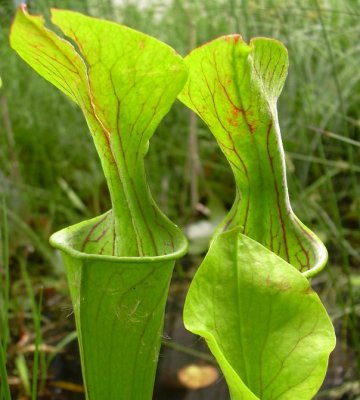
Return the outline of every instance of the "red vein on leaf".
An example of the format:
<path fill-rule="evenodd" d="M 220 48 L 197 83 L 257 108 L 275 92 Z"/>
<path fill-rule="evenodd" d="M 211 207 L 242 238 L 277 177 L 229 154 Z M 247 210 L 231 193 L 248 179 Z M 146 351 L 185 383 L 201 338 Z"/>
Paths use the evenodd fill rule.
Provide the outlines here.
<path fill-rule="evenodd" d="M 227 148 L 234 153 L 240 162 L 243 168 L 246 178 L 249 179 L 248 172 L 247 168 L 245 163 L 238 152 L 235 145 L 234 140 L 230 131 L 225 127 L 219 114 L 215 103 L 215 88 L 212 92 L 206 75 L 204 72 L 203 67 L 201 64 L 202 71 L 205 81 L 207 87 L 211 97 L 214 111 L 219 122 L 221 126 L 226 133 L 228 138 L 233 146 L 230 148 L 231 147 Z"/>
<path fill-rule="evenodd" d="M 237 82 L 234 86 L 238 100 L 240 104 L 240 108 L 245 111 L 242 113 L 244 121 L 250 133 L 252 134 L 254 133 L 256 129 L 255 122 L 251 122 L 248 117 L 249 112 L 250 111 L 245 108 L 242 96 L 239 89 L 242 84 L 242 82 L 237 81 L 237 79 L 238 78 L 236 65 L 235 63 L 237 58 L 235 54 L 235 47 L 236 46 L 232 45 L 231 50 L 231 63 L 233 70 L 234 77 Z M 244 65 L 247 60 L 248 59 L 244 59 Z M 243 81 L 245 78 L 245 74 L 243 74 Z M 215 61 L 216 63 L 216 58 Z M 250 94 L 251 96 L 251 91 Z"/>
<path fill-rule="evenodd" d="M 290 258 L 289 255 L 289 251 L 288 247 L 286 229 L 284 219 L 280 203 L 280 195 L 278 185 L 276 179 L 276 175 L 273 163 L 273 157 L 271 156 L 270 149 L 270 134 L 272 130 L 273 123 L 272 121 L 268 124 L 267 133 L 267 151 L 273 177 L 275 191 L 276 193 L 276 198 L 277 208 L 280 220 L 281 227 L 283 239 L 286 258 L 286 259 L 289 263 Z"/>
<path fill-rule="evenodd" d="M 120 101 L 117 95 L 112 78 L 110 73 L 110 81 L 112 85 L 114 95 L 116 99 L 117 105 L 116 114 L 117 132 L 117 136 L 119 141 L 120 149 L 125 170 L 129 177 L 129 171 L 127 165 L 124 147 L 123 146 L 121 134 L 120 129 Z M 126 197 L 126 203 L 131 217 L 132 225 L 134 230 L 138 248 L 140 255 L 144 255 L 143 243 L 142 245 L 142 240 L 137 229 L 133 214 L 129 203 L 129 199 Z M 118 173 L 120 177 L 122 175 L 118 163 L 116 162 Z M 126 191 L 124 181 L 122 181 L 124 191 Z"/>
<path fill-rule="evenodd" d="M 54 61 L 61 66 L 70 72 L 76 74 L 74 75 L 78 75 L 78 71 L 76 69 L 72 69 L 71 67 L 60 61 L 57 57 L 50 55 L 50 54 L 43 51 L 42 50 L 42 46 L 41 46 L 34 44 L 29 43 L 29 45 L 36 49 L 37 51 L 37 53 L 41 53 L 44 56 Z M 71 62 L 71 66 L 73 66 L 73 63 L 65 56 L 64 52 L 60 52 L 60 54 L 64 55 L 68 60 L 68 62 Z"/>
<path fill-rule="evenodd" d="M 286 362 L 291 356 L 297 348 L 300 343 L 308 337 L 314 333 L 315 329 L 318 324 L 318 320 L 316 320 L 310 331 L 303 335 L 298 337 L 292 348 L 289 351 L 282 359 L 279 359 L 279 357 L 277 357 L 280 362 L 280 365 L 278 370 L 276 374 L 270 379 L 269 380 L 268 384 L 264 387 L 264 391 L 272 384 L 273 384 L 276 379 L 278 379 L 279 376 L 284 367 L 284 365 Z M 299 383 L 292 385 L 292 387 L 296 387 Z M 283 393 L 287 391 L 291 386 L 286 389 Z M 277 398 L 281 397 L 280 396 L 280 395 L 276 397 Z M 307 379 L 308 377 L 304 378 Z"/>
<path fill-rule="evenodd" d="M 305 256 L 306 260 L 306 263 L 305 264 L 301 264 L 302 267 L 306 266 L 309 270 L 311 266 L 310 263 L 309 251 L 306 249 L 305 248 L 296 231 L 294 231 L 295 236 L 298 243 L 300 247 L 302 252 Z"/>
<path fill-rule="evenodd" d="M 129 170 L 126 157 L 121 135 L 120 128 L 120 101 L 116 93 L 114 82 L 110 73 L 110 80 L 114 94 L 117 100 L 117 134 L 119 141 L 120 148 L 123 158 L 124 167 L 127 174 L 130 178 L 129 181 L 131 185 L 137 205 L 148 232 L 151 241 L 154 248 L 155 253 L 158 254 L 158 250 L 154 236 L 142 207 L 142 204 L 139 199 L 138 194 L 136 191 L 133 179 L 130 176 Z M 143 245 L 142 238 L 137 231 L 136 227 L 134 222 L 133 224 L 136 233 L 136 237 L 140 251 L 140 255 L 144 255 L 144 250 Z M 139 148 L 136 153 L 137 155 Z M 129 208 L 130 211 L 130 205 Z"/>
<path fill-rule="evenodd" d="M 98 227 L 108 218 L 109 214 L 108 212 L 103 218 L 91 227 L 90 231 L 88 233 L 85 238 L 81 247 L 81 251 L 83 252 L 87 244 L 89 243 L 90 239 L 91 236 L 97 227 Z"/>

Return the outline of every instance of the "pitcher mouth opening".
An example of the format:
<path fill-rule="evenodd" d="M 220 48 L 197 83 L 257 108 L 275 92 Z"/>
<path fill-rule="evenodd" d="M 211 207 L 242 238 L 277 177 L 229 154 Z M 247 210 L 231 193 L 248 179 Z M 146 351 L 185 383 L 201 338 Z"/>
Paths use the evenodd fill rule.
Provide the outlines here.
<path fill-rule="evenodd" d="M 170 251 L 160 255 L 142 256 L 113 255 L 106 252 L 102 253 L 96 251 L 96 249 L 86 249 L 86 242 L 95 242 L 96 240 L 89 240 L 89 232 L 93 232 L 95 227 L 111 213 L 111 210 L 99 216 L 88 220 L 86 220 L 62 229 L 52 234 L 49 240 L 50 244 L 55 248 L 74 258 L 84 260 L 100 260 L 114 262 L 148 263 L 171 260 L 175 260 L 182 257 L 188 251 L 188 242 L 185 236 L 180 229 L 174 225 L 174 251 Z"/>

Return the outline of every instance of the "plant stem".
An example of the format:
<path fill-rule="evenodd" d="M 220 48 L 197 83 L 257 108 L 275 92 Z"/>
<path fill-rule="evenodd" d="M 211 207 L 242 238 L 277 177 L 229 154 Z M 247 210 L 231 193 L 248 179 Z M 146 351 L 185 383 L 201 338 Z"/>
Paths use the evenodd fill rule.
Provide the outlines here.
<path fill-rule="evenodd" d="M 169 340 L 163 340 L 162 343 L 165 346 L 170 348 L 174 350 L 203 360 L 215 365 L 218 365 L 214 357 L 209 354 L 196 350 L 190 348 Z"/>

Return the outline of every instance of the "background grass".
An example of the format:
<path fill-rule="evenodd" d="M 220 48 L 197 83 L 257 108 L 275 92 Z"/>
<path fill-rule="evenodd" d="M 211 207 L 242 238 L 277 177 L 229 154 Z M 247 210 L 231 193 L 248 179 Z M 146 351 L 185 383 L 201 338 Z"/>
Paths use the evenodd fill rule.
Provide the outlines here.
<path fill-rule="evenodd" d="M 359 314 L 360 308 L 360 230 L 359 178 L 360 168 L 360 44 L 360 2 L 356 0 L 306 0 L 302 2 L 275 0 L 230 0 L 203 1 L 171 0 L 167 2 L 147 1 L 145 7 L 130 1 L 115 5 L 111 0 L 34 0 L 28 2 L 30 10 L 47 14 L 50 6 L 73 9 L 95 16 L 112 19 L 162 39 L 184 55 L 193 47 L 222 34 L 240 32 L 246 41 L 255 36 L 274 37 L 284 42 L 289 51 L 290 67 L 288 79 L 279 103 L 279 116 L 286 152 L 290 195 L 295 213 L 324 240 L 329 250 L 330 259 L 328 268 L 314 280 L 314 287 L 318 290 L 335 322 L 339 344 L 330 369 L 327 388 L 319 398 L 359 398 L 355 384 L 360 368 Z M 44 287 L 44 302 L 48 301 L 46 290 L 50 288 L 61 294 L 61 307 L 69 303 L 64 275 L 56 254 L 48 246 L 47 237 L 59 228 L 101 213 L 109 208 L 109 198 L 99 163 L 81 112 L 52 86 L 39 77 L 9 49 L 7 37 L 15 2 L 0 0 L 0 73 L 3 83 L 0 93 L 0 191 L 4 202 L 1 208 L 0 307 L 1 318 L 0 399 L 7 399 L 7 387 L 4 383 L 4 355 L 8 352 L 8 374 L 19 379 L 18 385 L 26 393 L 26 384 L 15 362 L 20 353 L 16 344 L 23 339 L 24 332 L 35 332 L 28 341 L 41 348 L 41 328 L 50 321 L 55 322 L 58 315 L 36 317 L 40 293 Z M 147 161 L 147 169 L 152 191 L 162 209 L 178 224 L 186 226 L 200 219 L 214 218 L 232 203 L 234 193 L 231 173 L 210 132 L 178 102 L 161 124 L 152 140 Z M 47 363 L 36 358 L 34 363 L 29 357 L 24 361 L 29 371 Z M 178 279 L 184 275 L 180 266 L 177 270 Z M 29 279 L 34 287 L 29 293 Z"/>

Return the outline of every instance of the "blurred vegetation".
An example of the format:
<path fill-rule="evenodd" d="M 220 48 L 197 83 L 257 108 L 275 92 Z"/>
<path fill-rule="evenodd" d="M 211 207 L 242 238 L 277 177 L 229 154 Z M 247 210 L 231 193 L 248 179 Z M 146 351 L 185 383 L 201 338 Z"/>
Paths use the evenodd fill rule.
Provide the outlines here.
<path fill-rule="evenodd" d="M 341 352 L 344 356 L 334 355 L 324 398 L 360 398 L 351 385 L 356 379 L 360 370 L 360 229 L 360 183 L 360 47 L 357 39 L 360 35 L 360 0 L 288 0 L 240 0 L 192 1 L 188 0 L 148 1 L 143 5 L 125 0 L 120 4 L 107 0 L 28 0 L 28 10 L 48 15 L 50 7 L 74 9 L 97 17 L 108 18 L 155 36 L 171 45 L 183 56 L 193 47 L 220 35 L 240 32 L 246 41 L 255 36 L 267 36 L 281 40 L 289 50 L 290 71 L 279 105 L 279 117 L 287 159 L 289 186 L 293 208 L 300 218 L 320 236 L 328 247 L 330 256 L 329 267 L 313 282 L 334 320 Z M 24 393 L 29 392 L 19 355 L 13 345 L 22 340 L 24 326 L 32 326 L 33 332 L 30 342 L 39 344 L 39 322 L 34 311 L 39 305 L 40 287 L 44 288 L 44 302 L 47 298 L 46 288 L 53 288 L 62 295 L 61 307 L 69 303 L 64 275 L 56 254 L 48 247 L 47 236 L 60 228 L 101 213 L 109 208 L 109 198 L 99 162 L 83 117 L 78 108 L 29 68 L 9 47 L 7 38 L 16 3 L 9 0 L 0 0 L 0 74 L 2 81 L 0 92 L 0 198 L 1 202 L 0 291 L 1 355 L 8 351 L 8 373 L 20 378 Z M 234 194 L 232 174 L 208 129 L 177 102 L 160 126 L 151 142 L 147 163 L 147 171 L 154 196 L 164 212 L 181 226 L 190 226 L 200 220 L 215 220 L 232 202 Z M 333 391 L 332 387 L 350 385 L 351 391 Z M 48 365 L 41 357 L 30 365 L 41 366 Z M 56 316 L 42 315 L 42 321 L 56 321 Z M 174 277 L 179 279 L 185 275 L 180 267 Z M 6 399 L 4 386 L 0 391 L 0 399 Z M 29 296 L 29 278 L 34 286 Z M 195 252 L 201 258 L 201 245 Z M 64 316 L 64 310 L 57 310 L 58 315 Z"/>

